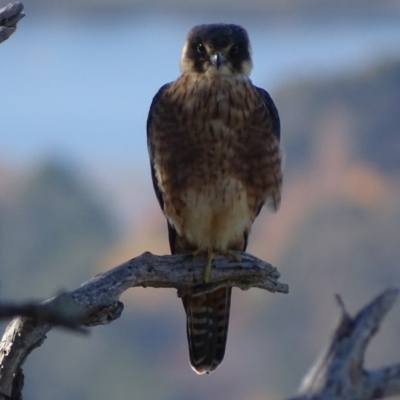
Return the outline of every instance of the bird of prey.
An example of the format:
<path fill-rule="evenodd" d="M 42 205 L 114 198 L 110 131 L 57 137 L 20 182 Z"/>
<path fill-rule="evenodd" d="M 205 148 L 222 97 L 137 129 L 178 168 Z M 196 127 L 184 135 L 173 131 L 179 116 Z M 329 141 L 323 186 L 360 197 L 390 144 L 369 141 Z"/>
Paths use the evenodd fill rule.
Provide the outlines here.
<path fill-rule="evenodd" d="M 153 184 L 157 198 L 168 223 L 169 241 L 172 254 L 182 253 L 205 254 L 207 260 L 203 279 L 208 280 L 214 254 L 219 253 L 232 257 L 236 251 L 245 251 L 251 226 L 264 204 L 268 204 L 276 211 L 280 203 L 282 180 L 280 141 L 280 119 L 273 101 L 267 91 L 253 85 L 249 77 L 252 67 L 251 48 L 247 33 L 242 27 L 231 24 L 196 25 L 189 33 L 185 42 L 180 62 L 181 75 L 174 81 L 162 86 L 152 101 L 147 122 L 147 134 Z M 201 296 L 186 295 L 182 298 L 187 317 L 187 333 L 191 367 L 199 374 L 208 373 L 216 369 L 224 357 L 229 322 L 231 290 L 229 286 Z"/>

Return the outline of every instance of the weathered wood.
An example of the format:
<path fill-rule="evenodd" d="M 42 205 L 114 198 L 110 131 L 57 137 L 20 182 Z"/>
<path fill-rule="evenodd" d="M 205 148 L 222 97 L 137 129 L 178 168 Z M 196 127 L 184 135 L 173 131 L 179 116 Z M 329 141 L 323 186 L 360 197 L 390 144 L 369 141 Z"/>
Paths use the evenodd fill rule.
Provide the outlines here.
<path fill-rule="evenodd" d="M 288 293 L 288 285 L 278 282 L 280 274 L 273 266 L 247 253 L 239 253 L 241 258 L 240 262 L 217 255 L 211 273 L 209 282 L 201 285 L 205 261 L 205 257 L 200 256 L 195 258 L 189 255 L 175 255 L 157 256 L 147 252 L 109 271 L 96 276 L 75 290 L 64 294 L 64 305 L 66 296 L 74 305 L 69 304 L 68 309 L 73 310 L 72 315 L 76 315 L 78 309 L 82 324 L 89 326 L 109 323 L 119 317 L 123 309 L 123 304 L 118 300 L 122 293 L 128 289 L 136 286 L 162 288 L 177 288 L 180 295 L 189 292 L 198 294 L 214 290 L 219 287 L 234 286 L 245 290 L 255 286 L 271 292 Z M 20 317 L 13 320 L 8 326 L 0 344 L 0 400 L 2 394 L 16 400 L 21 395 L 22 385 L 18 382 L 18 389 L 13 390 L 14 378 L 23 376 L 21 367 L 31 351 L 40 346 L 46 338 L 46 333 L 54 327 L 54 319 L 60 304 L 60 295 L 43 303 L 44 310 L 35 308 L 34 318 Z M 57 316 L 63 321 L 67 321 L 64 310 Z"/>
<path fill-rule="evenodd" d="M 288 293 L 288 286 L 278 282 L 279 274 L 274 267 L 246 253 L 241 254 L 242 260 L 238 262 L 218 256 L 209 281 L 206 285 L 200 284 L 205 260 L 201 257 L 193 258 L 185 255 L 159 256 L 144 254 L 93 278 L 74 291 L 62 295 L 74 303 L 74 307 L 67 306 L 74 316 L 78 309 L 83 323 L 90 326 L 109 323 L 119 317 L 123 309 L 123 304 L 118 300 L 121 294 L 132 286 L 176 288 L 181 295 L 188 292 L 201 293 L 223 286 L 234 286 L 244 289 L 258 287 L 273 292 Z M 363 367 L 364 355 L 370 340 L 378 330 L 384 317 L 393 305 L 400 291 L 396 288 L 390 288 L 377 297 L 353 318 L 346 311 L 342 301 L 338 296 L 338 301 L 342 311 L 340 322 L 329 345 L 304 379 L 298 394 L 289 400 L 373 400 L 400 394 L 400 365 L 394 365 L 367 372 Z M 0 400 L 22 399 L 23 374 L 21 367 L 31 351 L 40 346 L 46 338 L 46 333 L 56 325 L 46 322 L 46 313 L 40 314 L 38 318 L 16 318 L 8 326 L 0 344 Z M 60 304 L 60 295 L 41 304 L 54 312 Z"/>
<path fill-rule="evenodd" d="M 6 40 L 15 32 L 17 25 L 18 21 L 22 19 L 26 15 L 23 13 L 24 5 L 20 2 L 14 2 L 16 3 L 11 3 L 4 7 L 0 9 L 0 43 Z"/>
<path fill-rule="evenodd" d="M 46 322 L 83 333 L 88 331 L 81 327 L 85 319 L 84 310 L 78 306 L 69 293 L 61 293 L 53 299 L 50 303 L 46 304 L 31 301 L 22 303 L 0 302 L 0 319 L 8 319 L 19 316 L 22 317 L 28 317 L 38 321 Z"/>
<path fill-rule="evenodd" d="M 367 305 L 353 318 L 347 312 L 340 297 L 338 299 L 342 312 L 341 319 L 330 343 L 303 380 L 298 395 L 289 400 L 365 400 L 380 399 L 398 394 L 400 394 L 400 364 L 371 371 L 364 370 L 364 355 L 370 340 L 377 332 L 383 319 L 398 297 L 399 292 L 398 288 L 389 288 Z"/>

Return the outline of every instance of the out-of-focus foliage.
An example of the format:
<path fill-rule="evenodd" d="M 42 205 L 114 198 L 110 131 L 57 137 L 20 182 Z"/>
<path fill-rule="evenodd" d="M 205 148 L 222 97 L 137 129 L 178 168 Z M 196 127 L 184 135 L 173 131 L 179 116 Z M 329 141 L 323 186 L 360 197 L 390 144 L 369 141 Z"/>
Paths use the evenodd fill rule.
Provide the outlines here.
<path fill-rule="evenodd" d="M 350 125 L 346 144 L 357 158 L 364 159 L 385 171 L 398 173 L 400 169 L 400 130 L 398 121 L 400 98 L 400 69 L 397 61 L 388 61 L 370 68 L 359 74 L 351 74 L 335 79 L 324 81 L 306 81 L 295 83 L 281 90 L 278 94 L 276 99 L 277 103 L 284 103 L 285 111 L 282 117 L 284 127 L 290 134 L 285 136 L 285 143 L 290 165 L 307 165 L 314 147 L 314 143 L 318 143 L 323 119 L 330 118 L 332 123 L 337 119 L 336 125 L 343 124 Z"/>
<path fill-rule="evenodd" d="M 115 239 L 117 232 L 107 209 L 97 200 L 95 195 L 77 175 L 72 169 L 53 161 L 41 164 L 28 173 L 11 189 L 3 194 L 0 204 L 0 237 L 1 293 L 2 297 L 23 298 L 49 296 L 60 288 L 72 288 L 89 277 L 90 269 Z"/>

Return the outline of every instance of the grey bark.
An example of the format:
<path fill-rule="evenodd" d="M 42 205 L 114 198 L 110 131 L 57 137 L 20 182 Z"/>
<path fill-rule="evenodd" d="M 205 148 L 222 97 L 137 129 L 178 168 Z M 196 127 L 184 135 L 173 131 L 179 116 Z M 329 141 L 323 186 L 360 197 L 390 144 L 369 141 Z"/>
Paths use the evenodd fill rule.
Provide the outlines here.
<path fill-rule="evenodd" d="M 224 286 L 234 286 L 245 290 L 255 286 L 273 292 L 288 293 L 288 286 L 278 281 L 279 273 L 273 266 L 246 253 L 242 253 L 240 262 L 217 256 L 208 284 L 201 283 L 205 259 L 201 257 L 194 258 L 186 255 L 160 256 L 145 253 L 107 272 L 96 276 L 75 290 L 55 297 L 39 305 L 34 305 L 35 313 L 31 316 L 15 318 L 8 326 L 0 344 L 0 399 L 22 399 L 23 376 L 22 369 L 23 363 L 32 351 L 44 342 L 47 332 L 56 326 L 56 322 L 68 327 L 77 328 L 79 324 L 90 326 L 110 323 L 121 315 L 124 306 L 118 299 L 125 290 L 136 286 L 162 288 L 176 288 L 180 297 L 186 293 L 200 294 Z M 329 344 L 304 379 L 297 395 L 289 400 L 366 400 L 379 399 L 400 394 L 400 364 L 369 371 L 365 370 L 363 365 L 364 355 L 370 340 L 378 330 L 383 319 L 398 297 L 399 289 L 389 288 L 362 309 L 355 317 L 351 317 L 346 311 L 342 301 L 338 298 L 342 313 L 340 321 Z"/>
<path fill-rule="evenodd" d="M 15 32 L 17 25 L 18 21 L 22 19 L 26 15 L 23 13 L 24 5 L 20 2 L 14 2 L 16 3 L 11 3 L 4 7 L 0 9 L 0 43 L 6 40 Z"/>
<path fill-rule="evenodd" d="M 252 287 L 257 287 L 271 292 L 288 293 L 288 285 L 279 282 L 279 272 L 271 265 L 246 253 L 240 253 L 240 262 L 217 255 L 207 284 L 202 283 L 205 262 L 205 258 L 201 256 L 194 258 L 189 255 L 179 255 L 157 256 L 147 252 L 109 271 L 96 276 L 75 290 L 48 300 L 39 306 L 33 305 L 34 314 L 29 317 L 18 317 L 9 324 L 0 343 L 0 399 L 22 399 L 21 393 L 23 382 L 22 365 L 30 353 L 44 342 L 47 332 L 56 326 L 54 318 L 65 325 L 75 325 L 77 321 L 86 326 L 91 326 L 110 323 L 121 315 L 124 305 L 118 300 L 122 293 L 132 287 L 177 288 L 179 297 L 187 293 L 199 294 L 211 291 L 221 287 L 234 286 L 246 290 Z"/>
<path fill-rule="evenodd" d="M 338 300 L 342 313 L 339 323 L 329 344 L 312 367 L 304 379 L 297 395 L 289 400 L 366 400 L 381 399 L 400 394 L 400 364 L 385 367 L 370 371 L 364 370 L 364 355 L 370 340 L 378 331 L 384 317 L 392 307 L 398 296 L 399 292 L 398 288 L 389 288 L 368 304 L 353 317 L 348 314 L 339 296 Z"/>

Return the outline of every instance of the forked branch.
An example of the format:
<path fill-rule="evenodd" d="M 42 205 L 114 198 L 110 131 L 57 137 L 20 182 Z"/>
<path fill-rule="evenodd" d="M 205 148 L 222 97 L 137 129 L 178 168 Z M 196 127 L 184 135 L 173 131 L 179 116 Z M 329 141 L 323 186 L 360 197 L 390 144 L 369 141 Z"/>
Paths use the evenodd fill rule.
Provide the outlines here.
<path fill-rule="evenodd" d="M 96 276 L 75 290 L 49 300 L 39 305 L 29 305 L 34 313 L 31 318 L 19 317 L 13 320 L 7 328 L 0 345 L 0 398 L 13 399 L 20 399 L 23 379 L 21 366 L 31 351 L 42 344 L 48 331 L 54 327 L 56 322 L 75 327 L 77 320 L 88 326 L 107 324 L 119 317 L 123 309 L 123 305 L 119 300 L 122 293 L 132 287 L 177 288 L 180 295 L 188 293 L 197 294 L 208 292 L 220 287 L 233 286 L 243 289 L 257 287 L 273 292 L 288 293 L 288 285 L 278 282 L 279 272 L 271 265 L 246 253 L 240 253 L 241 262 L 228 259 L 222 256 L 216 256 L 208 284 L 201 284 L 205 262 L 205 258 L 185 255 L 157 256 L 147 252 L 109 271 Z"/>
<path fill-rule="evenodd" d="M 397 299 L 399 292 L 398 288 L 389 288 L 358 312 L 355 317 L 351 317 L 346 310 L 342 300 L 338 296 L 338 301 L 342 311 L 341 319 L 328 346 L 303 380 L 298 396 L 289 400 L 366 400 L 381 399 L 400 394 L 400 364 L 369 371 L 364 369 L 364 358 L 366 350 L 371 339 L 378 331 L 385 316 Z"/>
<path fill-rule="evenodd" d="M 200 283 L 204 265 L 204 259 L 182 255 L 168 256 L 154 256 L 148 252 L 90 280 L 74 291 L 60 295 L 41 304 L 42 310 L 33 318 L 16 318 L 8 326 L 0 346 L 0 399 L 22 399 L 21 392 L 23 384 L 22 364 L 33 349 L 41 345 L 46 337 L 46 333 L 55 326 L 54 317 L 59 318 L 63 325 L 75 327 L 78 320 L 85 325 L 107 324 L 120 316 L 124 305 L 118 301 L 121 294 L 132 286 L 176 288 L 181 295 L 185 293 L 204 293 L 222 286 L 234 286 L 244 289 L 258 287 L 273 292 L 288 293 L 288 286 L 278 282 L 279 274 L 274 267 L 244 252 L 240 263 L 218 256 L 209 281 L 206 285 Z M 365 352 L 372 337 L 378 330 L 383 319 L 398 297 L 399 289 L 390 287 L 353 317 L 348 314 L 339 296 L 338 301 L 342 311 L 341 319 L 329 345 L 304 379 L 298 394 L 289 400 L 367 400 L 380 399 L 400 394 L 400 364 L 369 371 L 365 370 L 363 364 Z"/>

